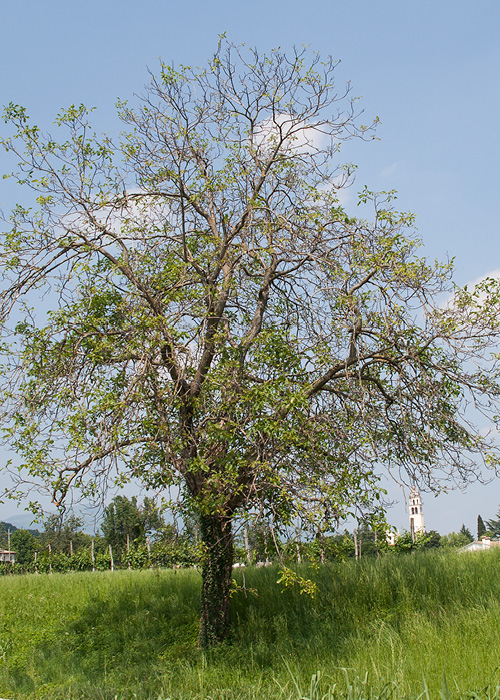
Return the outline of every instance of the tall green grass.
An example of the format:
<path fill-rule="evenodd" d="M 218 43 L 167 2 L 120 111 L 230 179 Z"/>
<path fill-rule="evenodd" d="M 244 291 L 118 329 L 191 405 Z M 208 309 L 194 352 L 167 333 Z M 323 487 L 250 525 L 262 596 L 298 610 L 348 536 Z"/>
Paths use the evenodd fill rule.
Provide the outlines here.
<path fill-rule="evenodd" d="M 348 698 L 352 700 L 383 698 L 453 698 L 500 698 L 500 674 L 494 670 L 500 666 L 500 551 L 473 554 L 435 553 L 346 562 L 300 571 L 315 580 L 319 591 L 313 600 L 294 589 L 280 591 L 276 569 L 247 569 L 234 574 L 240 587 L 233 597 L 233 632 L 227 643 L 207 654 L 196 648 L 201 577 L 196 570 L 93 573 L 6 577 L 0 580 L 0 696 L 7 698 L 86 698 L 94 700 L 122 699 L 239 700 Z"/>

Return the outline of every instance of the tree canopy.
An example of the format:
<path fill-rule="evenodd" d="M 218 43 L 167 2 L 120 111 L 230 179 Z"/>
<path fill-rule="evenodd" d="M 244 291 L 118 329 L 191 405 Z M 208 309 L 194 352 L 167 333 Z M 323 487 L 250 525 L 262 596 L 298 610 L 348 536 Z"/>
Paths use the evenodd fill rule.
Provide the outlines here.
<path fill-rule="evenodd" d="M 486 521 L 487 530 L 493 537 L 500 538 L 500 508 L 495 516 L 497 517 Z M 486 527 L 485 530 L 482 534 L 486 534 Z"/>
<path fill-rule="evenodd" d="M 16 529 L 12 535 L 10 545 L 11 543 L 11 549 L 15 551 L 16 555 L 16 563 L 23 564 L 32 563 L 34 554 L 40 547 L 40 540 L 33 535 L 29 530 L 23 529 Z"/>
<path fill-rule="evenodd" d="M 105 508 L 101 525 L 102 532 L 107 541 L 119 555 L 133 542 L 144 542 L 146 536 L 164 527 L 164 522 L 155 503 L 147 496 L 140 507 L 135 496 L 130 499 L 118 494 Z"/>
<path fill-rule="evenodd" d="M 44 525 L 44 529 L 40 536 L 40 543 L 43 548 L 50 546 L 51 550 L 61 552 L 69 552 L 74 548 L 78 548 L 86 544 L 91 540 L 90 536 L 82 531 L 84 524 L 83 519 L 71 514 L 66 515 L 63 513 L 54 513 L 49 515 L 45 518 Z"/>
<path fill-rule="evenodd" d="M 19 493 L 26 483 L 39 482 L 59 505 L 72 490 L 93 497 L 112 477 L 120 482 L 134 477 L 151 489 L 178 488 L 184 509 L 197 514 L 206 551 L 200 643 L 206 646 L 224 637 L 228 625 L 234 518 L 254 511 L 286 526 L 297 521 L 320 532 L 353 511 L 373 511 L 380 498 L 379 469 L 435 490 L 452 478 L 464 481 L 477 473 L 477 459 L 496 467 L 497 451 L 467 412 L 471 404 L 491 420 L 497 413 L 498 286 L 490 279 L 471 290 L 453 288 L 450 265 L 419 258 L 413 216 L 393 210 L 393 193 L 360 192 L 361 216 L 355 216 L 342 205 L 342 190 L 350 184 L 353 166 L 341 162 L 341 146 L 350 137 L 372 138 L 374 125 L 362 125 L 349 89 L 335 85 L 336 62 L 302 50 L 264 54 L 222 42 L 206 69 L 161 65 L 136 105 L 118 104 L 125 131 L 118 140 L 94 133 L 87 108 L 75 105 L 57 115 L 55 137 L 32 125 L 23 107 L 8 105 L 4 116 L 14 131 L 2 143 L 20 162 L 13 177 L 37 199 L 15 208 L 2 238 L 4 367 L 2 422 L 7 440 L 20 459 Z"/>
<path fill-rule="evenodd" d="M 480 540 L 482 536 L 486 534 L 486 527 L 481 515 L 478 515 L 477 520 L 477 539 Z"/>

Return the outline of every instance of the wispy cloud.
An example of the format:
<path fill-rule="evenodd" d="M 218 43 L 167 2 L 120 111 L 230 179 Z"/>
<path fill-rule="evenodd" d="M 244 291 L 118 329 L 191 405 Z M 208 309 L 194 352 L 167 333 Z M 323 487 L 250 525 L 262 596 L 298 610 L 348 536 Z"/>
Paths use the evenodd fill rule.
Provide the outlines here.
<path fill-rule="evenodd" d="M 395 162 L 385 168 L 381 171 L 381 177 L 386 178 L 394 174 L 394 173 L 398 168 L 398 164 L 399 163 Z"/>
<path fill-rule="evenodd" d="M 316 125 L 303 120 L 299 120 L 291 114 L 281 113 L 262 121 L 257 126 L 254 133 L 255 144 L 262 149 L 267 149 L 272 147 L 278 139 L 286 139 L 286 144 L 284 148 L 298 154 L 311 154 L 323 149 L 328 142 L 328 136 Z"/>
<path fill-rule="evenodd" d="M 497 268 L 461 286 L 461 289 L 465 289 L 472 294 L 476 293 L 476 304 L 480 306 L 482 304 L 488 299 L 488 293 L 483 283 L 487 280 L 494 280 L 500 282 L 500 268 Z M 443 308 L 453 308 L 455 305 L 455 300 L 458 294 L 454 293 L 444 299 L 440 305 Z"/>

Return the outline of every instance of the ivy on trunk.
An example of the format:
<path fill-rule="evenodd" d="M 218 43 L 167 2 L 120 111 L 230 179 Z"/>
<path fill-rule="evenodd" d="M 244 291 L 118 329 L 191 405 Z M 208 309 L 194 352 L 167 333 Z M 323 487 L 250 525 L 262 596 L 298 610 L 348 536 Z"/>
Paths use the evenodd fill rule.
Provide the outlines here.
<path fill-rule="evenodd" d="M 200 520 L 200 532 L 205 548 L 202 564 L 202 594 L 199 639 L 199 646 L 206 648 L 211 647 L 224 639 L 229 631 L 230 617 L 230 593 L 232 581 L 232 569 L 234 554 L 233 536 L 230 519 L 216 515 L 210 516 L 201 515 Z"/>

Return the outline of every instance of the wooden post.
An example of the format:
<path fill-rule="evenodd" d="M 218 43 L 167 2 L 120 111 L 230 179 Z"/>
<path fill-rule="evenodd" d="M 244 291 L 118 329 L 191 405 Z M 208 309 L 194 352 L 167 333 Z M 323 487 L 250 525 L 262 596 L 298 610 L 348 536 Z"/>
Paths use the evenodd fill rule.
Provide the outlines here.
<path fill-rule="evenodd" d="M 113 573 L 114 569 L 114 562 L 113 558 L 112 549 L 111 545 L 109 545 L 109 549 L 111 570 Z"/>
<path fill-rule="evenodd" d="M 251 564 L 251 556 L 248 539 L 248 530 L 245 526 L 244 531 L 244 545 L 246 553 L 246 556 L 248 564 Z"/>
<path fill-rule="evenodd" d="M 70 541 L 70 557 L 74 556 L 73 555 L 73 544 L 71 539 Z"/>
<path fill-rule="evenodd" d="M 12 565 L 13 563 L 11 551 L 10 537 L 11 533 L 10 528 L 9 528 L 7 533 L 8 537 L 8 555 L 10 564 Z"/>
<path fill-rule="evenodd" d="M 301 557 L 300 546 L 298 537 L 299 531 L 298 525 L 296 525 L 295 530 L 295 543 L 297 558 L 297 563 L 300 564 L 301 562 Z"/>
<path fill-rule="evenodd" d="M 319 536 L 320 554 L 320 559 L 322 564 L 325 564 L 325 554 L 323 538 L 321 534 L 321 532 Z"/>
<path fill-rule="evenodd" d="M 128 556 L 130 552 L 130 538 L 129 533 L 127 533 L 126 542 L 126 550 Z M 127 568 L 130 570 L 131 568 L 130 559 L 128 558 Z"/>
<path fill-rule="evenodd" d="M 268 533 L 267 528 L 265 523 L 263 521 L 263 527 L 262 525 L 264 541 L 265 558 L 266 556 L 265 563 L 267 566 L 270 562 L 269 558 L 268 543 Z"/>
<path fill-rule="evenodd" d="M 297 558 L 297 563 L 301 564 L 301 555 L 299 542 L 296 538 L 295 542 Z"/>

